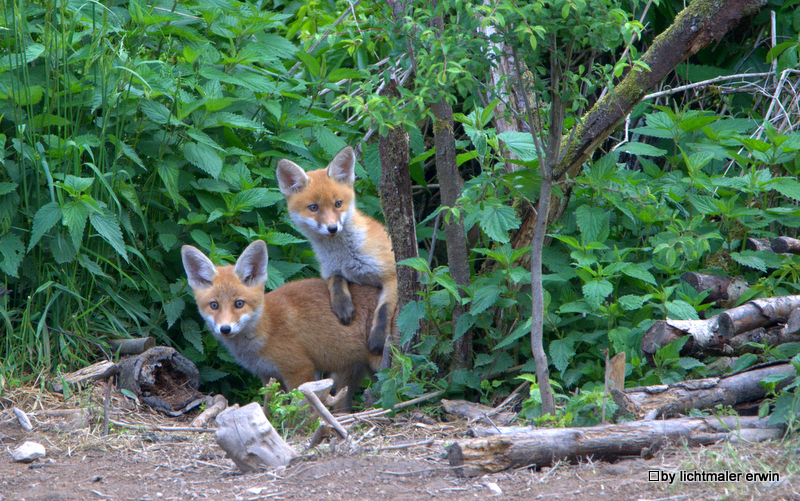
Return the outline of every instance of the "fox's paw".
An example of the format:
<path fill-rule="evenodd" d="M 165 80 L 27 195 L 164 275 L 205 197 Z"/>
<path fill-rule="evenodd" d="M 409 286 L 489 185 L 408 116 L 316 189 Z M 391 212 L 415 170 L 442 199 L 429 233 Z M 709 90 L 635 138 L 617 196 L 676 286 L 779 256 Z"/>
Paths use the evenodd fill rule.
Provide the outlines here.
<path fill-rule="evenodd" d="M 343 325 L 348 325 L 352 322 L 355 312 L 351 297 L 343 294 L 332 299 L 331 306 L 333 312 Z"/>

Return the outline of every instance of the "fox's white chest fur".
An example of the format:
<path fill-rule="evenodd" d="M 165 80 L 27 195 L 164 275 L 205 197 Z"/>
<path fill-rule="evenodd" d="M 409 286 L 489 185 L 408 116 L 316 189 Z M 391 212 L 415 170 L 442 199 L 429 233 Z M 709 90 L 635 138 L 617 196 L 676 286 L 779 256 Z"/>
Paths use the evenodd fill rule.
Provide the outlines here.
<path fill-rule="evenodd" d="M 310 241 L 321 267 L 321 277 L 327 279 L 335 275 L 340 275 L 349 281 L 363 285 L 381 286 L 382 267 L 381 262 L 362 249 L 367 239 L 366 230 L 353 223 L 353 214 L 354 208 L 346 212 L 341 231 L 332 236 L 322 235 L 303 225 L 297 225 Z"/>

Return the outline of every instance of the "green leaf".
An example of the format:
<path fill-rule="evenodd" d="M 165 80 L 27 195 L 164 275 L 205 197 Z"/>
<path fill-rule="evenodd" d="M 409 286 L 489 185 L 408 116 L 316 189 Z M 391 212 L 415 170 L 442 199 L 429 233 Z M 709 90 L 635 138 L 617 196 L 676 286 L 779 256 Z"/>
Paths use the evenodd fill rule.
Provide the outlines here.
<path fill-rule="evenodd" d="M 510 241 L 509 231 L 513 230 L 519 227 L 520 221 L 514 209 L 511 206 L 491 204 L 478 211 L 479 216 L 478 221 L 483 230 L 490 239 L 500 243 L 506 243 Z"/>
<path fill-rule="evenodd" d="M 25 248 L 21 239 L 16 235 L 12 233 L 7 233 L 0 238 L 0 255 L 3 259 L 0 262 L 0 270 L 7 275 L 17 278 L 19 266 L 22 262 L 25 252 Z"/>
<path fill-rule="evenodd" d="M 504 349 L 505 348 L 524 336 L 530 334 L 532 325 L 532 319 L 529 317 L 526 321 L 522 323 L 504 339 L 496 345 L 493 349 L 494 350 Z"/>
<path fill-rule="evenodd" d="M 228 373 L 213 368 L 207 365 L 203 365 L 198 369 L 200 377 L 200 383 L 206 383 L 216 381 L 225 377 L 229 375 Z"/>
<path fill-rule="evenodd" d="M 473 297 L 472 304 L 470 308 L 470 312 L 474 317 L 488 308 L 494 305 L 497 300 L 503 292 L 503 288 L 496 285 L 489 285 L 478 288 Z"/>
<path fill-rule="evenodd" d="M 82 201 L 73 201 L 65 203 L 61 208 L 63 217 L 63 223 L 68 229 L 72 240 L 73 246 L 76 250 L 80 247 L 89 213 L 88 207 Z"/>
<path fill-rule="evenodd" d="M 667 316 L 671 319 L 684 320 L 695 320 L 699 319 L 697 312 L 693 306 L 687 302 L 682 300 L 678 300 L 674 301 L 666 301 Z"/>
<path fill-rule="evenodd" d="M 639 279 L 643 281 L 652 285 L 657 285 L 655 277 L 646 269 L 642 265 L 638 264 L 631 264 L 621 270 L 623 274 L 633 278 Z"/>
<path fill-rule="evenodd" d="M 284 198 L 279 192 L 271 191 L 265 188 L 255 188 L 237 193 L 232 197 L 229 205 L 232 212 L 246 212 L 256 208 L 262 208 L 269 207 L 273 205 Z"/>
<path fill-rule="evenodd" d="M 0 182 L 0 196 L 6 195 L 16 190 L 19 184 L 15 183 L 5 182 Z M 5 139 L 4 136 L 0 135 L 0 138 Z"/>
<path fill-rule="evenodd" d="M 228 112 L 220 112 L 215 114 L 215 116 L 219 124 L 228 127 L 238 129 L 243 129 L 255 131 L 264 131 L 264 127 L 260 124 L 250 119 L 240 115 Z"/>
<path fill-rule="evenodd" d="M 99 235 L 111 245 L 124 260 L 128 261 L 128 257 L 123 238 L 122 232 L 116 215 L 107 209 L 99 213 L 92 213 L 89 217 L 90 222 Z"/>
<path fill-rule="evenodd" d="M 756 251 L 745 250 L 741 252 L 732 252 L 730 255 L 733 260 L 742 265 L 758 270 L 762 272 L 766 272 L 767 268 L 765 260 L 759 255 L 760 253 Z"/>
<path fill-rule="evenodd" d="M 508 131 L 497 134 L 498 139 L 505 143 L 510 152 L 518 156 L 521 160 L 526 162 L 531 161 L 538 160 L 535 144 L 530 133 L 525 133 L 512 131 Z"/>
<path fill-rule="evenodd" d="M 335 134 L 329 129 L 323 126 L 315 126 L 313 128 L 314 136 L 317 142 L 322 148 L 328 156 L 333 157 L 342 149 L 347 145 L 346 141 Z"/>
<path fill-rule="evenodd" d="M 31 238 L 28 247 L 29 253 L 39 241 L 41 237 L 57 224 L 62 218 L 62 214 L 61 209 L 57 202 L 51 202 L 40 207 L 33 219 L 31 234 Z"/>
<path fill-rule="evenodd" d="M 564 372 L 570 364 L 571 359 L 575 356 L 576 352 L 568 341 L 564 339 L 557 339 L 550 343 L 548 351 L 553 364 L 559 372 Z"/>
<path fill-rule="evenodd" d="M 688 357 L 680 357 L 677 363 L 678 366 L 688 371 L 694 368 L 701 367 L 705 367 L 705 364 L 694 358 Z"/>
<path fill-rule="evenodd" d="M 218 177 L 222 169 L 223 161 L 217 152 L 210 146 L 201 143 L 187 142 L 184 146 L 184 154 L 187 160 L 210 175 L 215 179 Z"/>
<path fill-rule="evenodd" d="M 619 298 L 618 301 L 622 308 L 628 311 L 639 310 L 644 304 L 644 300 L 641 296 L 631 295 L 626 295 Z"/>
<path fill-rule="evenodd" d="M 301 61 L 302 61 L 313 77 L 317 77 L 320 73 L 320 64 L 318 60 L 314 57 L 306 52 L 302 51 L 297 51 L 295 55 Z"/>
<path fill-rule="evenodd" d="M 184 319 L 181 323 L 181 330 L 184 338 L 188 342 L 201 354 L 205 352 L 202 338 L 202 333 L 201 328 L 196 321 L 189 319 Z"/>
<path fill-rule="evenodd" d="M 768 184 L 767 186 L 787 197 L 800 201 L 800 182 L 792 179 L 784 178 L 779 178 L 779 179 Z"/>
<path fill-rule="evenodd" d="M 169 109 L 162 104 L 154 101 L 146 100 L 140 101 L 139 107 L 148 118 L 154 122 L 161 125 L 169 123 L 171 117 Z"/>
<path fill-rule="evenodd" d="M 606 297 L 612 293 L 614 289 L 613 285 L 609 282 L 605 280 L 593 280 L 586 283 L 582 286 L 582 290 L 587 303 L 596 309 L 602 304 Z"/>
<path fill-rule="evenodd" d="M 414 257 L 412 258 L 408 258 L 404 260 L 397 262 L 397 266 L 398 265 L 408 266 L 414 269 L 427 275 L 431 273 L 431 271 L 425 259 L 418 257 Z"/>
<path fill-rule="evenodd" d="M 731 369 L 731 372 L 734 373 L 741 371 L 748 368 L 757 363 L 758 357 L 754 354 L 750 353 L 746 353 L 736 359 Z"/>
<path fill-rule="evenodd" d="M 176 296 L 172 298 L 163 304 L 163 309 L 167 319 L 168 327 L 172 327 L 185 309 L 185 301 L 181 298 Z"/>
<path fill-rule="evenodd" d="M 283 246 L 303 243 L 307 240 L 302 239 L 290 234 L 278 232 L 274 232 L 267 236 L 267 243 L 278 246 Z"/>
<path fill-rule="evenodd" d="M 609 215 L 606 211 L 599 207 L 591 207 L 587 205 L 582 205 L 575 211 L 576 221 L 584 240 L 584 243 L 595 242 L 603 243 L 608 239 L 610 223 L 609 222 Z"/>
<path fill-rule="evenodd" d="M 407 344 L 413 337 L 419 329 L 419 322 L 424 319 L 426 314 L 424 304 L 419 301 L 410 301 L 400 311 L 397 318 L 397 323 L 398 329 L 402 335 L 400 346 Z"/>
<path fill-rule="evenodd" d="M 634 155 L 641 156 L 661 157 L 667 154 L 667 151 L 646 143 L 633 142 L 631 143 L 627 143 L 618 148 L 614 151 L 626 152 Z"/>
<path fill-rule="evenodd" d="M 453 341 L 460 339 L 468 330 L 474 326 L 476 320 L 474 316 L 468 312 L 464 312 L 459 318 L 454 330 Z"/>

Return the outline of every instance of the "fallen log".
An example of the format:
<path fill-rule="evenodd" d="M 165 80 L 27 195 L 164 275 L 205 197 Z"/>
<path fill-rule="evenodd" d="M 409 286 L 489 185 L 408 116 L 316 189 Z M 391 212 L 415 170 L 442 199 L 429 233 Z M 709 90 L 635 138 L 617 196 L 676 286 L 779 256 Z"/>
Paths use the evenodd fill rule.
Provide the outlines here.
<path fill-rule="evenodd" d="M 786 322 L 784 330 L 786 335 L 792 335 L 800 333 L 800 308 L 799 308 L 792 311 L 787 321 Z"/>
<path fill-rule="evenodd" d="M 762 386 L 761 381 L 770 376 L 786 375 L 785 379 L 778 383 L 777 390 L 787 385 L 797 376 L 794 367 L 788 361 L 761 365 L 747 371 L 721 377 L 684 381 L 666 385 L 630 388 L 611 393 L 622 414 L 632 414 L 637 419 L 651 420 L 656 418 L 675 416 L 686 412 L 691 409 L 710 409 L 719 405 L 730 406 L 762 399 L 767 396 L 767 389 Z"/>
<path fill-rule="evenodd" d="M 741 355 L 745 353 L 763 353 L 763 349 L 747 344 L 752 343 L 773 347 L 789 343 L 800 342 L 800 335 L 789 333 L 785 326 L 777 326 L 768 330 L 762 327 L 736 335 L 731 339 L 729 344 L 733 355 Z"/>
<path fill-rule="evenodd" d="M 157 346 L 139 355 L 125 358 L 119 361 L 120 375 L 120 387 L 129 391 L 146 404 L 165 414 L 176 417 L 200 405 L 204 399 L 198 390 L 199 384 L 199 372 L 192 362 L 172 348 Z"/>
<path fill-rule="evenodd" d="M 138 355 L 156 346 L 155 339 L 151 337 L 145 337 L 143 338 L 119 339 L 110 340 L 109 345 L 114 352 L 122 356 L 129 355 Z"/>
<path fill-rule="evenodd" d="M 670 319 L 657 321 L 647 330 L 642 339 L 641 348 L 648 362 L 652 363 L 653 356 L 661 348 L 682 337 L 691 336 L 680 352 L 684 355 L 692 355 L 702 353 L 705 348 L 720 347 L 717 339 L 718 317 L 716 316 L 706 320 L 674 320 Z"/>
<path fill-rule="evenodd" d="M 723 440 L 763 441 L 779 438 L 785 433 L 782 427 L 768 427 L 768 418 L 730 416 L 718 417 L 714 416 L 706 418 L 684 418 L 662 421 L 637 421 L 618 424 L 610 424 L 587 428 L 545 428 L 513 434 L 463 440 L 455 443 L 447 448 L 447 457 L 451 466 L 461 475 L 470 477 L 493 473 L 512 468 L 536 466 L 549 466 L 560 460 L 576 462 L 586 458 L 612 460 L 628 456 L 639 456 L 645 451 L 659 448 L 667 443 L 684 442 L 691 446 L 707 445 Z"/>
<path fill-rule="evenodd" d="M 792 311 L 800 306 L 800 294 L 790 296 L 783 296 L 761 299 L 756 299 L 722 313 L 718 317 L 719 328 L 718 334 L 724 342 L 741 333 L 761 327 L 768 327 L 778 323 L 786 322 Z"/>
<path fill-rule="evenodd" d="M 745 249 L 752 251 L 763 251 L 774 252 L 771 246 L 771 242 L 767 239 L 760 239 L 751 237 L 745 240 Z"/>
<path fill-rule="evenodd" d="M 267 468 L 277 468 L 287 466 L 294 458 L 298 457 L 297 452 L 284 441 L 264 415 L 263 410 L 258 403 L 251 403 L 241 408 L 229 407 L 217 416 L 216 421 L 218 428 L 215 435 L 217 443 L 227 454 L 230 459 L 245 473 L 254 472 Z"/>
<path fill-rule="evenodd" d="M 681 275 L 681 279 L 699 292 L 709 292 L 703 303 L 714 303 L 721 307 L 730 307 L 734 306 L 745 291 L 749 288 L 747 282 L 741 277 L 737 277 L 733 278 L 729 277 L 692 272 L 688 272 Z"/>
<path fill-rule="evenodd" d="M 65 384 L 71 388 L 85 382 L 103 379 L 110 377 L 118 372 L 118 366 L 110 361 L 104 360 L 70 373 L 61 375 L 56 377 L 50 381 L 50 385 L 55 392 L 61 393 Z"/>
<path fill-rule="evenodd" d="M 782 237 L 778 237 L 773 239 L 770 244 L 771 248 L 775 253 L 782 254 L 788 253 L 793 254 L 800 254 L 800 240 L 784 236 Z"/>

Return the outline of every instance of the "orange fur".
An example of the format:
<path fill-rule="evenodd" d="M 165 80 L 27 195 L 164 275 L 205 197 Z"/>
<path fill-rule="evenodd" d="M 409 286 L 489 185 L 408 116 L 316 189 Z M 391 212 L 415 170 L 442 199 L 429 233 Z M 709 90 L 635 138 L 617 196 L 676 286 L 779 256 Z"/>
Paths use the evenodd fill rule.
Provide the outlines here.
<path fill-rule="evenodd" d="M 351 289 L 354 311 L 353 322 L 344 326 L 331 311 L 328 290 L 322 279 L 305 279 L 288 283 L 264 295 L 267 257 L 265 243 L 259 240 L 248 246 L 234 266 L 215 267 L 201 251 L 186 245 L 182 250 L 184 266 L 200 312 L 214 334 L 240 364 L 266 382 L 271 376 L 280 379 L 289 390 L 314 379 L 317 372 L 331 372 L 337 381 L 337 389 L 346 385 L 350 388 L 342 408 L 349 410 L 353 389 L 360 381 L 363 369 L 380 370 L 381 357 L 369 353 L 364 340 L 372 320 L 372 313 L 378 302 L 379 292 L 375 287 L 354 285 Z"/>

